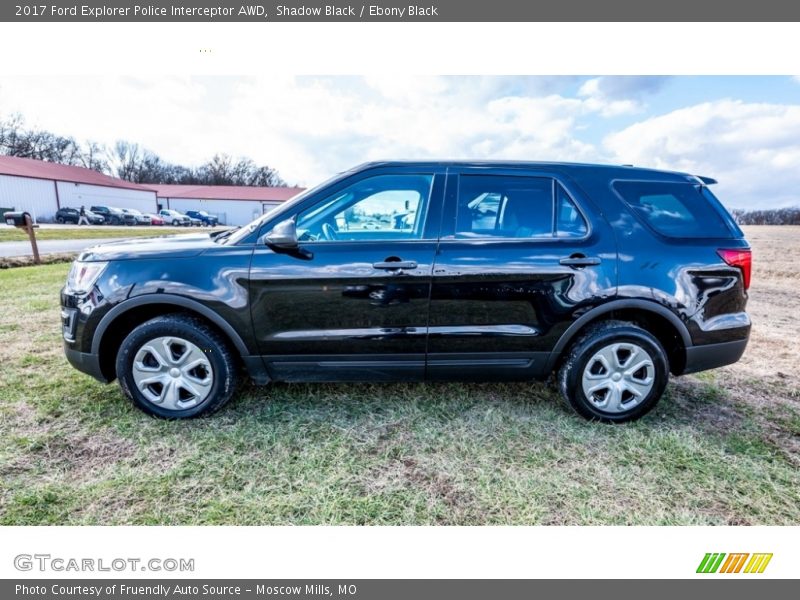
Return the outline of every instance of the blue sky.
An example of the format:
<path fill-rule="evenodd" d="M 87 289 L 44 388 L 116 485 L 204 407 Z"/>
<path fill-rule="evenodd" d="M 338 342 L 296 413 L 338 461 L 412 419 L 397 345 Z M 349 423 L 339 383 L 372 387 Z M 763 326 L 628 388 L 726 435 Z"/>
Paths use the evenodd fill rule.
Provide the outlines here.
<path fill-rule="evenodd" d="M 362 161 L 391 158 L 447 158 L 557 160 L 620 163 L 687 171 L 719 179 L 718 194 L 729 207 L 749 208 L 800 205 L 800 114 L 800 78 L 789 76 L 558 77 L 390 76 L 148 77 L 113 76 L 0 78 L 0 116 L 20 112 L 28 123 L 78 138 L 109 144 L 120 138 L 135 141 L 174 162 L 197 164 L 217 152 L 249 157 L 274 167 L 292 184 L 311 185 Z"/>

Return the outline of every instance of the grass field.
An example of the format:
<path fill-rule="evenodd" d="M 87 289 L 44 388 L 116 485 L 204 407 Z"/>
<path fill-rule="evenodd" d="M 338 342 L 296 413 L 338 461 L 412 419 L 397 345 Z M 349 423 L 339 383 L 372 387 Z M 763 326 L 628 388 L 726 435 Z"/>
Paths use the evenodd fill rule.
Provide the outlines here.
<path fill-rule="evenodd" d="M 712 372 L 673 380 L 659 408 L 638 423 L 614 426 L 587 423 L 561 407 L 553 390 L 543 384 L 277 385 L 265 388 L 247 387 L 237 400 L 210 419 L 170 423 L 149 418 L 127 404 L 116 386 L 103 386 L 69 368 L 62 356 L 57 298 L 68 264 L 0 271 L 0 505 L 1 524 L 800 524 L 800 264 L 791 258 L 800 254 L 800 227 L 751 227 L 747 231 L 755 253 L 750 311 L 754 321 L 753 340 L 740 364 Z"/>
<path fill-rule="evenodd" d="M 107 226 L 98 227 L 92 226 L 84 226 L 79 228 L 73 227 L 56 227 L 40 228 L 36 230 L 36 236 L 38 240 L 90 239 L 124 237 L 146 237 L 173 234 L 177 233 L 181 234 L 199 232 L 209 232 L 209 228 L 195 228 L 160 226 L 142 227 Z M 14 241 L 25 241 L 29 238 L 25 232 L 12 227 L 0 226 L 0 243 Z"/>

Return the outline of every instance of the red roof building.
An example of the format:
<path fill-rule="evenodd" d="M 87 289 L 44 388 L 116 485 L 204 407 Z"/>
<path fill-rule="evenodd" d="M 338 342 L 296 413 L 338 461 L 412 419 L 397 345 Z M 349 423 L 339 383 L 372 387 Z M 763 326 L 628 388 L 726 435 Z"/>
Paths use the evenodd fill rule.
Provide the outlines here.
<path fill-rule="evenodd" d="M 125 189 L 153 191 L 152 187 L 134 183 L 106 175 L 91 169 L 31 159 L 6 156 L 0 156 L 0 175 L 5 175 L 55 181 L 60 181 Z"/>
<path fill-rule="evenodd" d="M 38 221 L 52 221 L 58 208 L 102 205 L 136 209 L 146 213 L 156 212 L 162 208 L 184 211 L 191 210 L 204 210 L 219 217 L 222 224 L 242 225 L 301 192 L 303 188 L 289 187 L 210 186 L 200 185 L 136 184 L 86 168 L 24 158 L 0 156 L 0 207 L 29 211 Z"/>

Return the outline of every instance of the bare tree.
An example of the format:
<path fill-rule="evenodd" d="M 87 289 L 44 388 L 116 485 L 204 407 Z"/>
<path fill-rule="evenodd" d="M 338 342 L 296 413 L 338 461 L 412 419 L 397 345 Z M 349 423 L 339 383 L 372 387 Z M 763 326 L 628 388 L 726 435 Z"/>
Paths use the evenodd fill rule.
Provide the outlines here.
<path fill-rule="evenodd" d="M 285 186 L 286 182 L 281 178 L 276 170 L 266 166 L 258 167 L 252 159 L 246 158 L 234 159 L 226 154 L 216 154 L 211 160 L 201 166 L 197 171 L 198 183 L 210 185 L 264 186 L 270 187 Z"/>
<path fill-rule="evenodd" d="M 748 211 L 741 209 L 734 209 L 730 212 L 738 224 L 743 225 L 800 225 L 800 207 L 786 207 L 788 208 L 752 210 Z"/>
<path fill-rule="evenodd" d="M 108 153 L 107 149 L 98 143 L 93 141 L 87 141 L 79 157 L 80 166 L 104 173 L 108 173 L 110 169 L 107 159 Z"/>
<path fill-rule="evenodd" d="M 196 169 L 167 162 L 156 154 L 133 142 L 119 140 L 111 148 L 107 148 L 94 141 L 88 141 L 81 145 L 72 138 L 57 135 L 45 130 L 26 127 L 21 115 L 13 115 L 9 118 L 0 120 L 0 155 L 16 156 L 84 167 L 115 176 L 134 183 L 163 183 L 256 186 L 282 186 L 286 184 L 275 169 L 265 166 L 258 167 L 253 160 L 248 158 L 235 159 L 226 154 L 216 154 L 208 161 Z"/>
<path fill-rule="evenodd" d="M 0 153 L 4 155 L 34 159 L 71 165 L 80 164 L 81 150 L 79 145 L 73 138 L 59 136 L 45 130 L 26 128 L 21 115 L 14 115 L 9 119 L 0 122 Z"/>

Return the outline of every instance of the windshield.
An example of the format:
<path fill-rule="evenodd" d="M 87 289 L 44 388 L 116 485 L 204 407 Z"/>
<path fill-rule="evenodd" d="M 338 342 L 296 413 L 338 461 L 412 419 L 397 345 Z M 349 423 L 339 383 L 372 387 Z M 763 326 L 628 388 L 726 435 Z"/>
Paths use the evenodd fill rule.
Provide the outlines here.
<path fill-rule="evenodd" d="M 325 187 L 326 187 L 351 174 L 353 171 L 347 171 L 338 174 L 313 187 L 308 189 L 287 201 L 273 208 L 250 223 L 240 228 L 223 242 L 226 244 L 236 244 L 247 237 L 275 214 L 279 212 L 288 211 L 295 205 L 302 201 L 310 195 Z"/>

